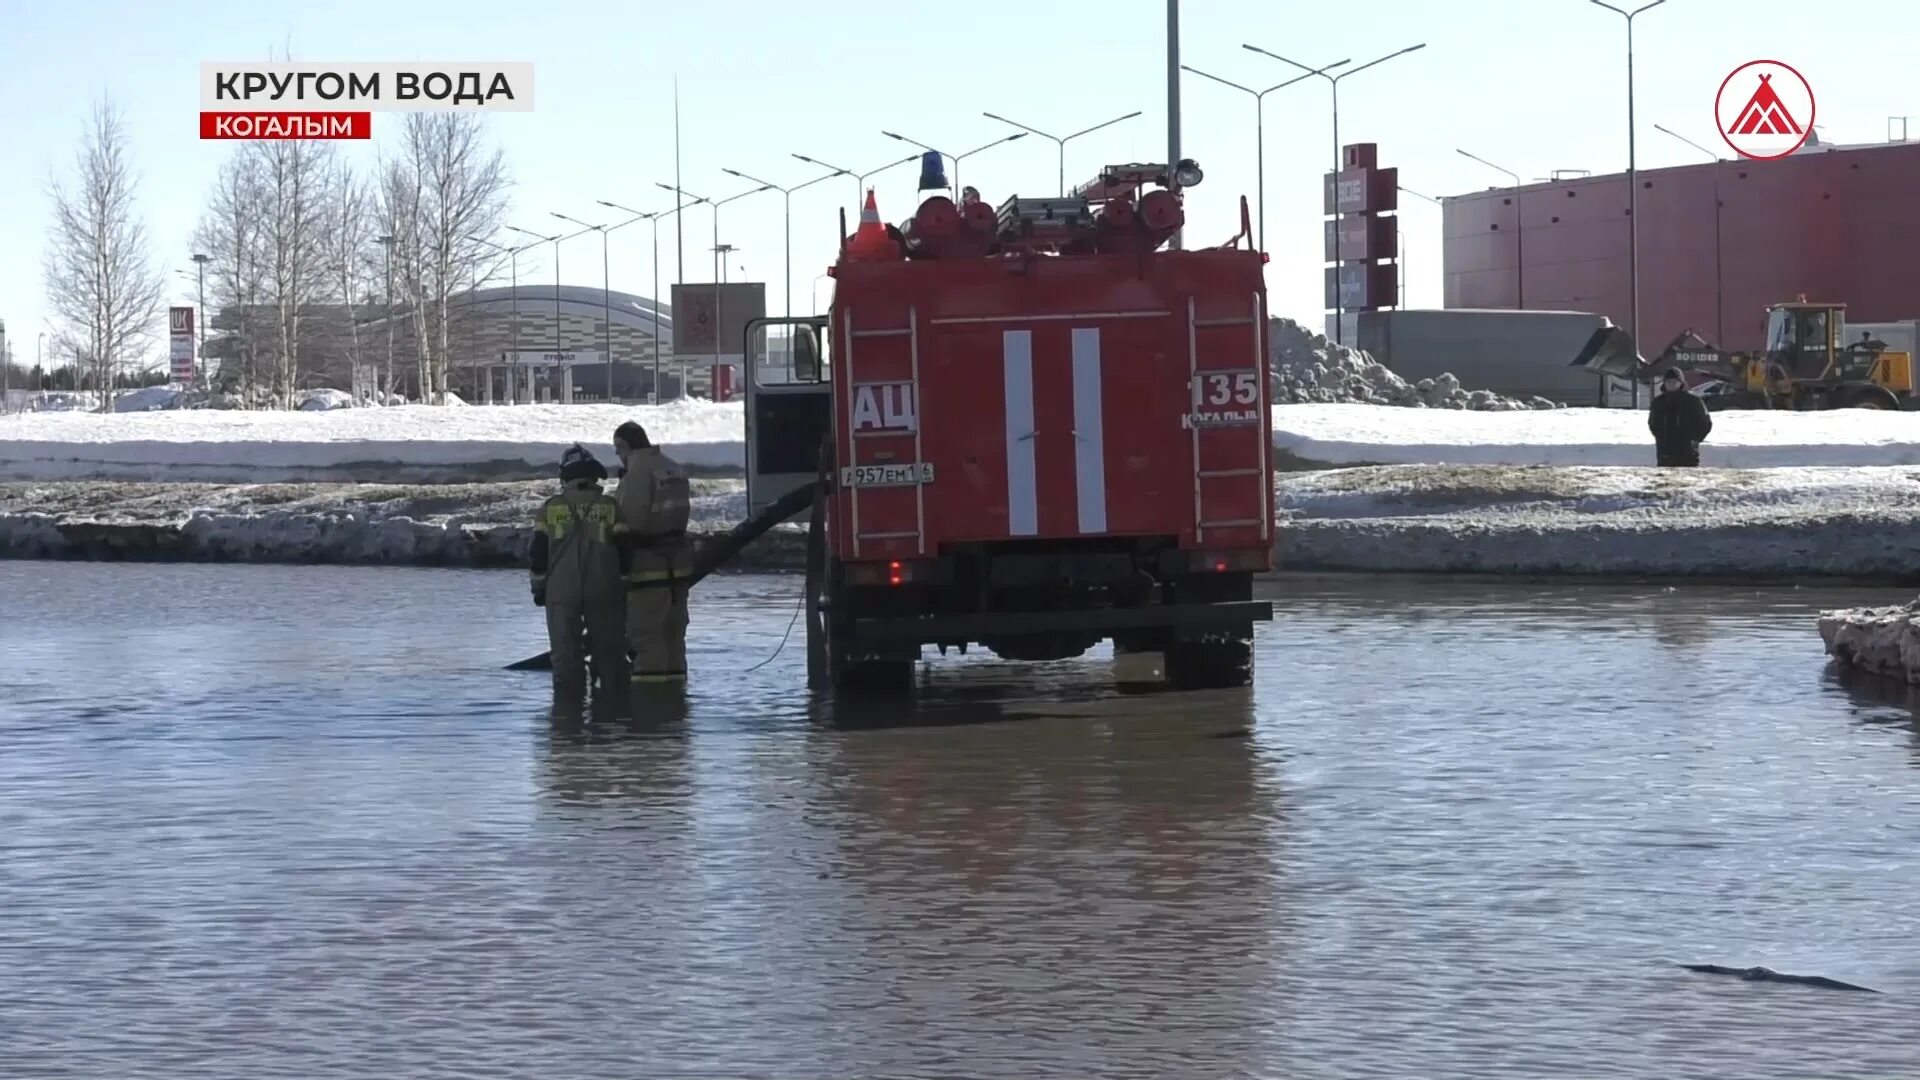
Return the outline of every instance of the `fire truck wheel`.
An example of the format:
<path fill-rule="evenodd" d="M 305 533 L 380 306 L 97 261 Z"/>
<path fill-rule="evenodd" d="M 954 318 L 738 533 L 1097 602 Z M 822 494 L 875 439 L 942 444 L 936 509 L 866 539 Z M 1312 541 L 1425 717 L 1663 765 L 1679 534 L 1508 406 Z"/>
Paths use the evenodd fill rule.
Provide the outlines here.
<path fill-rule="evenodd" d="M 1223 640 L 1196 642 L 1177 642 L 1170 644 L 1165 653 L 1167 682 L 1175 689 L 1188 690 L 1235 688 L 1249 685 L 1252 680 L 1253 659 L 1251 637 L 1234 637 Z"/>

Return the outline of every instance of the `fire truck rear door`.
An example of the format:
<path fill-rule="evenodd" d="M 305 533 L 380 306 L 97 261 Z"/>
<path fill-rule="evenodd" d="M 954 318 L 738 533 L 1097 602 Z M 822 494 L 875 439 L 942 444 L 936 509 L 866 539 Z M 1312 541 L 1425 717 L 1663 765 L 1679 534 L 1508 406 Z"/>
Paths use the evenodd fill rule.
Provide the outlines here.
<path fill-rule="evenodd" d="M 818 477 L 821 451 L 832 430 L 831 385 L 827 368 L 826 316 L 753 319 L 745 328 L 745 467 L 749 517 L 782 497 Z"/>

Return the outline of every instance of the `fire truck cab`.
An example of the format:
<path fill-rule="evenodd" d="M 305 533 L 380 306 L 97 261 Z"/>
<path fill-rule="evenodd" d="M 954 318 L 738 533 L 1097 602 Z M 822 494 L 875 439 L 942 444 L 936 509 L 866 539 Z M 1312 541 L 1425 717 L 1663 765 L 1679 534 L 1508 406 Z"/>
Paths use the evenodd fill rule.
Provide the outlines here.
<path fill-rule="evenodd" d="M 960 205 L 935 194 L 901 228 L 885 228 L 874 215 L 842 243 L 829 316 L 750 321 L 744 369 L 749 513 L 815 484 L 808 524 L 807 638 L 810 680 L 835 686 L 907 687 L 924 649 L 983 647 L 1008 660 L 1044 661 L 1075 657 L 1110 639 L 1120 681 L 1194 688 L 1243 685 L 1251 680 L 1253 623 L 1272 619 L 1271 604 L 1252 600 L 1253 575 L 1271 568 L 1274 537 L 1263 255 L 1252 248 L 1243 197 L 1240 235 L 1214 249 L 1161 250 L 1184 220 L 1179 190 L 1199 180 L 1197 167 L 1113 166 L 1070 196 Z"/>

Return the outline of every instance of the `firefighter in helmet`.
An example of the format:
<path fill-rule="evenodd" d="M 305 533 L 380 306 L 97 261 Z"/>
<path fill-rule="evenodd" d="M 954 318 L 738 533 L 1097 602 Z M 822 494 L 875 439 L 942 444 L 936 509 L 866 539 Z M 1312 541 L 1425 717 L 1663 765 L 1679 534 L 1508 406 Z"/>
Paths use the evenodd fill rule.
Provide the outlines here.
<path fill-rule="evenodd" d="M 693 555 L 686 533 L 691 489 L 684 468 L 652 445 L 642 426 L 630 420 L 615 430 L 614 444 L 623 466 L 617 493 L 621 520 L 619 533 L 626 559 L 626 631 L 633 683 L 684 684 L 686 676 L 685 635 L 688 624 L 687 595 Z"/>
<path fill-rule="evenodd" d="M 607 469 L 588 451 L 576 443 L 563 454 L 559 472 L 563 491 L 545 501 L 540 508 L 530 551 L 531 587 L 535 604 L 546 609 L 555 694 L 577 696 L 585 687 L 585 645 L 603 691 L 622 685 L 627 677 L 621 561 L 615 533 L 619 523 L 619 504 L 600 489 Z"/>

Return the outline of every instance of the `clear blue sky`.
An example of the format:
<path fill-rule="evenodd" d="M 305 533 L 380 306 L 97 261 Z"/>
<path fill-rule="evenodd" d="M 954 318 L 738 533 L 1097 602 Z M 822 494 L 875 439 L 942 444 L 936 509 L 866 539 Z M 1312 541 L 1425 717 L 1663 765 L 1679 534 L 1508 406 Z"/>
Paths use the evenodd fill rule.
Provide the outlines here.
<path fill-rule="evenodd" d="M 1088 178 L 1100 163 L 1160 159 L 1165 150 L 1164 2 L 1129 0 L 1095 6 L 980 0 L 965 5 L 842 0 L 834 3 L 608 3 L 603 0 L 471 0 L 458 4 L 202 0 L 165 10 L 125 0 L 9 4 L 0 69 L 0 201 L 7 227 L 0 253 L 0 309 L 19 358 L 29 363 L 46 308 L 40 268 L 50 170 L 68 170 L 90 98 L 108 91 L 126 108 L 153 254 L 187 302 L 190 237 L 226 146 L 197 140 L 199 61 L 263 58 L 289 46 L 297 60 L 514 60 L 536 65 L 537 109 L 490 121 L 515 175 L 513 223 L 547 231 L 552 210 L 599 221 L 598 198 L 652 209 L 672 202 L 653 182 L 673 180 L 671 81 L 678 74 L 682 98 L 682 177 L 687 190 L 723 196 L 745 188 L 723 166 L 789 185 L 814 175 L 792 151 L 863 171 L 913 150 L 879 135 L 884 127 L 946 149 L 969 149 L 1009 130 L 979 114 L 985 109 L 1060 134 L 1139 108 L 1143 116 L 1067 145 L 1069 182 Z M 1236 82 L 1267 87 L 1293 71 L 1239 47 L 1248 41 L 1310 63 L 1367 59 L 1419 41 L 1428 47 L 1342 82 L 1341 141 L 1376 141 L 1405 186 L 1437 197 L 1504 182 L 1504 177 L 1455 153 L 1460 146 L 1532 179 L 1564 167 L 1605 172 L 1625 166 L 1624 21 L 1584 0 L 1185 0 L 1181 59 Z M 1699 159 L 1699 153 L 1652 128 L 1658 122 L 1715 148 L 1713 96 L 1728 70 L 1751 58 L 1781 59 L 1803 71 L 1817 94 L 1821 135 L 1830 142 L 1882 141 L 1889 115 L 1920 114 L 1920 91 L 1901 65 L 1920 52 L 1920 17 L 1898 0 L 1673 0 L 1636 20 L 1640 160 L 1644 168 Z M 1319 179 L 1332 158 L 1326 82 L 1314 79 L 1267 97 L 1267 234 L 1273 311 L 1320 324 L 1322 271 Z M 1252 100 L 1191 74 L 1183 80 L 1184 150 L 1207 170 L 1204 186 L 1189 195 L 1189 244 L 1218 242 L 1233 233 L 1236 196 L 1254 196 Z M 720 239 L 738 247 L 733 275 L 768 281 L 770 309 L 781 307 L 781 198 L 769 192 L 723 208 Z M 794 307 L 804 313 L 835 245 L 835 211 L 854 191 L 843 177 L 794 197 Z M 993 203 L 1011 193 L 1053 193 L 1055 146 L 1032 136 L 967 160 L 961 176 Z M 1412 306 L 1439 306 L 1439 210 L 1408 197 L 1403 208 Z M 612 285 L 644 296 L 652 289 L 647 227 L 634 225 L 613 239 Z M 703 207 L 686 212 L 686 279 L 711 280 L 711 216 Z M 562 248 L 567 282 L 601 284 L 599 243 L 590 234 Z M 899 222 L 915 203 L 911 165 L 878 181 L 882 217 Z M 522 278 L 552 280 L 544 247 L 522 257 Z M 662 228 L 663 282 L 673 278 L 671 228 Z M 375 114 L 376 143 L 398 116 Z M 1039 36 L 1022 48 L 1011 39 L 1023 30 Z"/>

